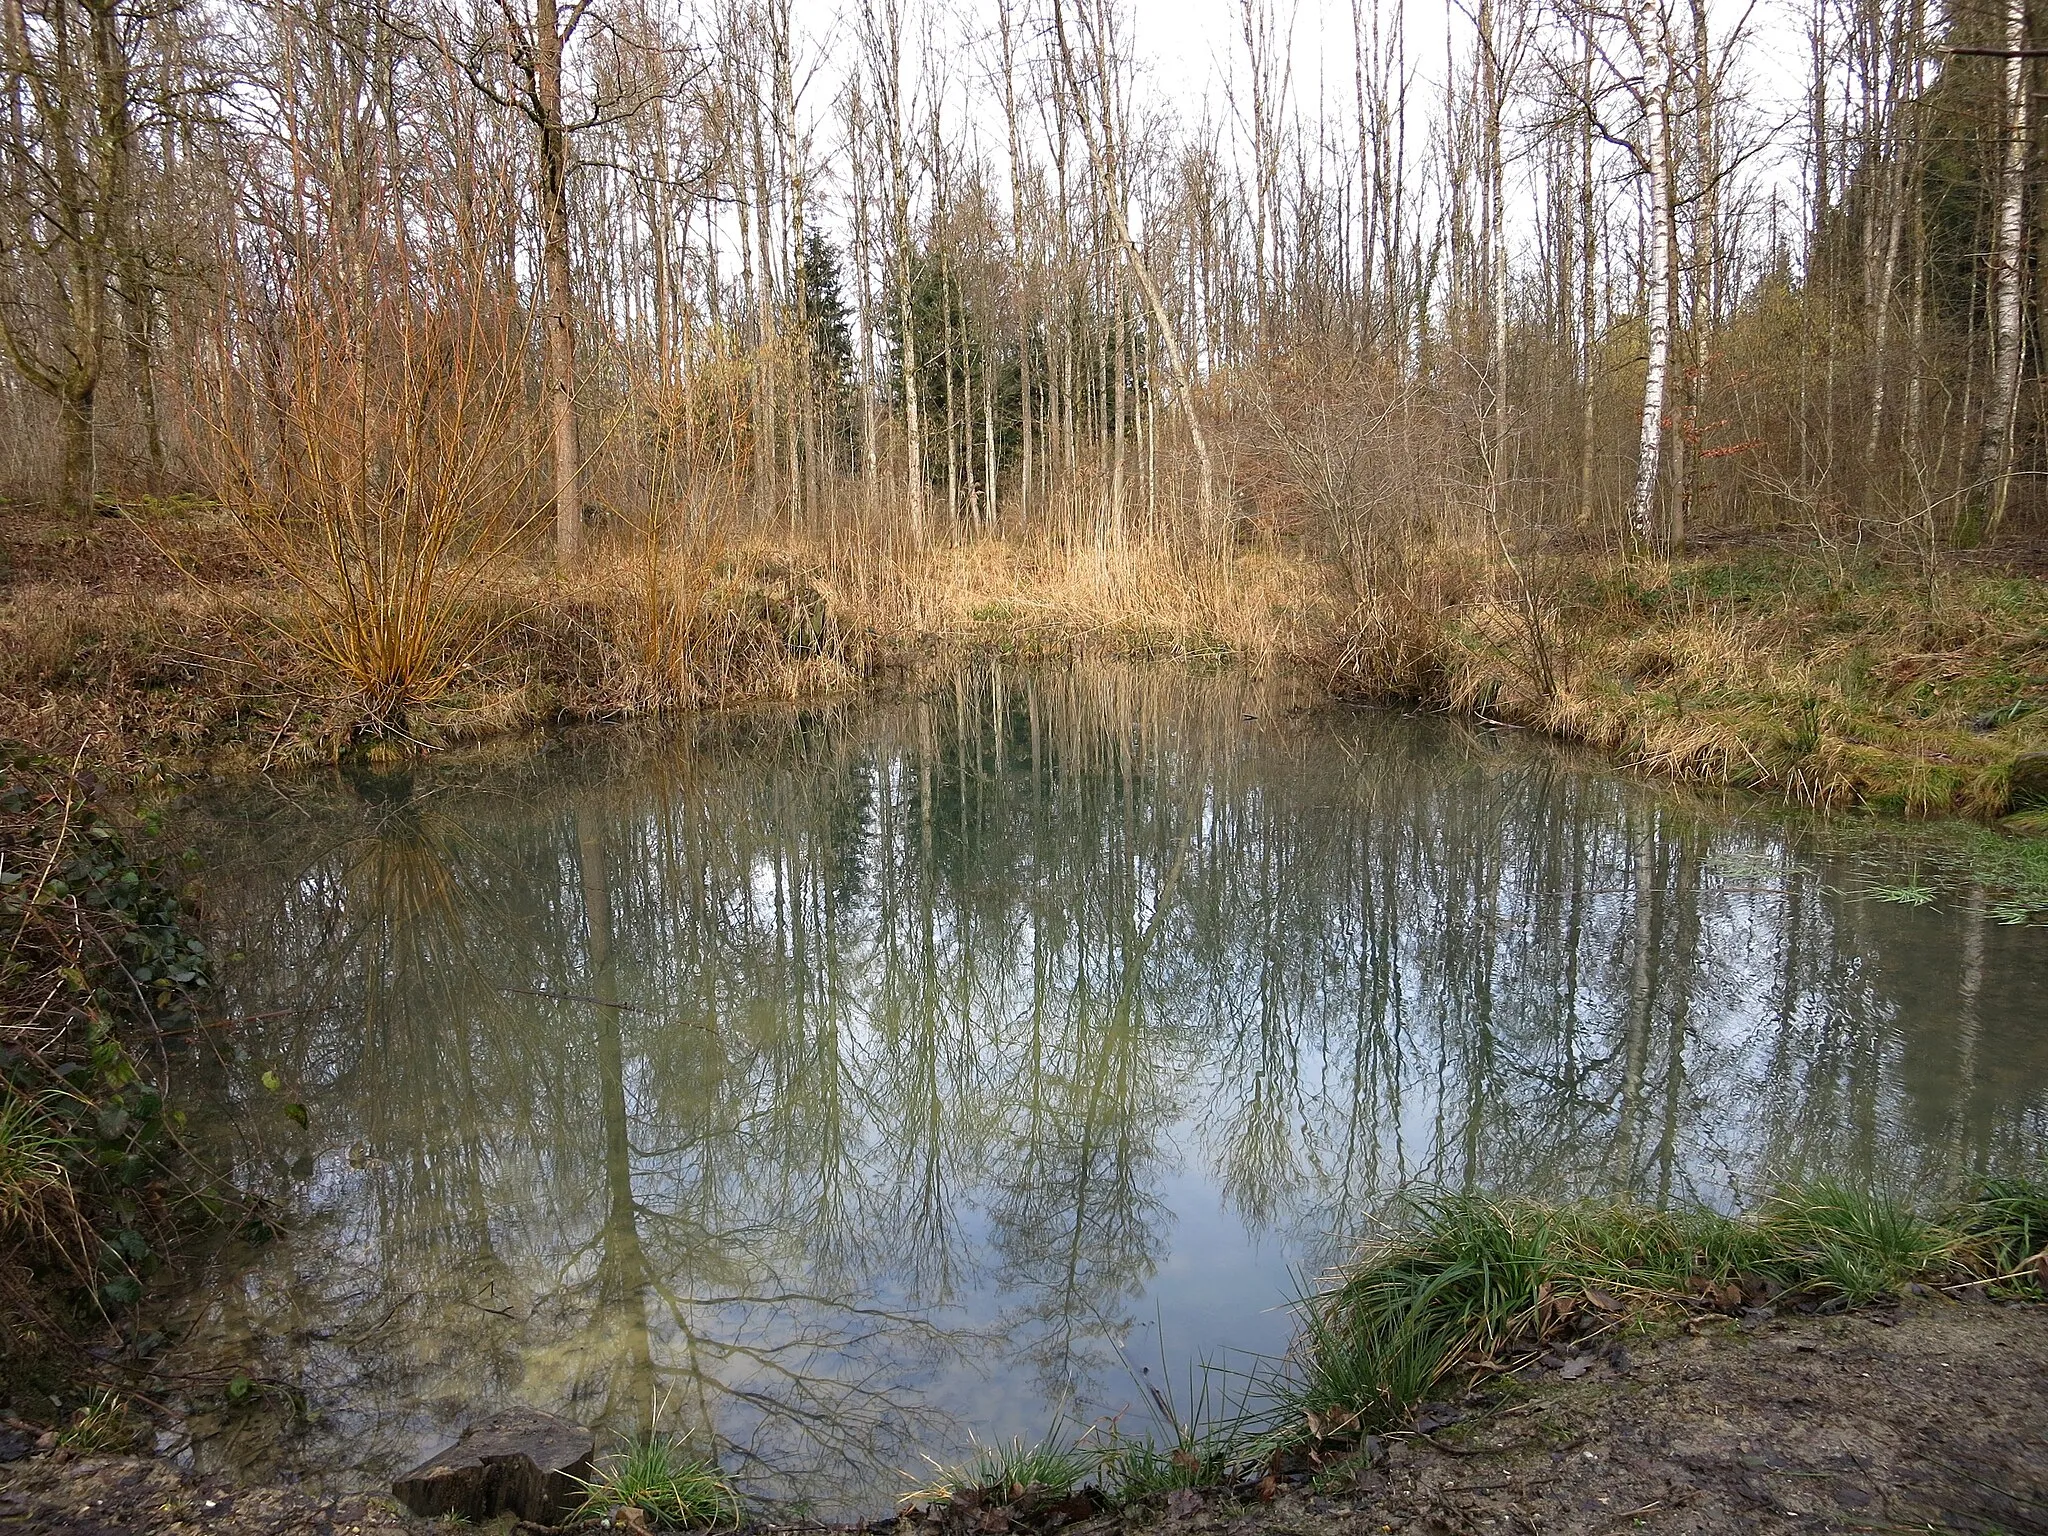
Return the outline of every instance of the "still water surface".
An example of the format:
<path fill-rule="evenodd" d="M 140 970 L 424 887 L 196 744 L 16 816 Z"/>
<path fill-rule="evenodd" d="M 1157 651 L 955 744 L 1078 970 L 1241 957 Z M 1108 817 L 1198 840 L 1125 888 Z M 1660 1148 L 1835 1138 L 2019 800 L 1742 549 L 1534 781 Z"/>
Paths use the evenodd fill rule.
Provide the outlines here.
<path fill-rule="evenodd" d="M 653 1422 L 708 1431 L 760 1490 L 871 1511 L 967 1444 L 1120 1414 L 1127 1429 L 1151 1428 L 1149 1383 L 1186 1402 L 1195 1360 L 1244 1369 L 1288 1344 L 1287 1300 L 1415 1185 L 1744 1205 L 1779 1176 L 1827 1174 L 1914 1192 L 2048 1148 L 2048 949 L 2039 930 L 1999 925 L 1967 892 L 1922 910 L 1871 899 L 1883 862 L 1827 852 L 1763 808 L 1693 802 L 1525 743 L 1400 714 L 1300 709 L 1246 679 L 1116 669 L 1020 677 L 977 672 L 922 700 L 845 710 L 755 710 L 397 775 L 245 787 L 215 796 L 206 888 L 224 951 L 231 1045 L 190 1069 L 219 1114 L 220 1157 L 287 1217 L 282 1240 L 224 1252 L 190 1303 L 178 1362 L 204 1384 L 239 1374 L 302 1389 L 314 1420 L 293 1428 L 277 1393 L 191 1418 L 201 1465 L 359 1485 L 390 1477 L 489 1406 L 519 1401 L 627 1432 Z"/>

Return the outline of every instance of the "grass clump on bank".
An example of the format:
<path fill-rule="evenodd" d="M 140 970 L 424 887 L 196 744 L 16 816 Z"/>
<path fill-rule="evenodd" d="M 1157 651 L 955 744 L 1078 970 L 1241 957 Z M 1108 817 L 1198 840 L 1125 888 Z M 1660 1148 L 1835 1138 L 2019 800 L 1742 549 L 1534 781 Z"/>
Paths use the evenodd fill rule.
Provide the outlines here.
<path fill-rule="evenodd" d="M 1235 1418 L 1214 1420 L 1200 1414 L 1188 1421 L 1174 1414 L 1167 1439 L 1127 1434 L 1115 1421 L 1102 1421 L 1069 1438 L 1057 1421 L 1044 1436 L 1028 1442 L 1021 1437 L 979 1448 L 972 1459 L 959 1465 L 932 1464 L 932 1475 L 898 1501 L 905 1508 L 921 1505 L 955 1510 L 1004 1509 L 1017 1523 L 1029 1525 L 1051 1513 L 1072 1521 L 1103 1507 L 1125 1507 L 1179 1490 L 1207 1487 L 1226 1479 L 1242 1426 Z"/>
<path fill-rule="evenodd" d="M 698 1454 L 687 1439 L 655 1433 L 633 1436 L 585 1483 L 586 1497 L 576 1516 L 580 1520 L 603 1519 L 625 1509 L 637 1509 L 654 1528 L 674 1530 L 718 1530 L 738 1528 L 744 1514 L 738 1492 L 714 1461 Z"/>
<path fill-rule="evenodd" d="M 904 1503 L 943 1502 L 958 1505 L 1024 1500 L 1027 1496 L 1065 1497 L 1096 1476 L 1102 1464 L 1102 1455 L 1084 1440 L 1067 1441 L 1056 1423 L 1045 1436 L 1029 1442 L 1020 1436 L 992 1445 L 979 1446 L 973 1459 L 959 1466 L 933 1465 L 933 1477 L 904 1497 Z"/>
<path fill-rule="evenodd" d="M 1212 1491 L 1269 1500 L 1282 1480 L 1300 1484 L 1346 1462 L 1372 1436 L 1409 1429 L 1423 1408 L 1540 1361 L 1565 1367 L 1629 1334 L 1715 1314 L 1840 1311 L 1894 1299 L 1911 1290 L 2048 1301 L 2048 1177 L 1987 1180 L 1936 1214 L 1830 1182 L 1783 1188 L 1752 1215 L 1732 1216 L 1701 1208 L 1658 1210 L 1613 1200 L 1554 1204 L 1442 1194 L 1416 1197 L 1390 1233 L 1303 1304 L 1303 1326 L 1287 1358 L 1249 1380 L 1221 1414 L 1183 1417 L 1160 1402 L 1170 1442 L 1123 1436 L 1114 1422 L 989 1450 L 964 1467 L 946 1469 L 904 1500 L 942 1530 L 1045 1529 L 1095 1508 L 1159 1504 L 1184 1513 Z"/>
<path fill-rule="evenodd" d="M 1426 1399 L 1532 1362 L 1546 1351 L 1674 1316 L 1772 1305 L 1827 1309 L 1873 1303 L 1917 1285 L 1984 1288 L 2038 1299 L 2048 1293 L 2048 1181 L 2014 1179 L 1987 1183 L 1936 1217 L 1831 1183 L 1788 1188 L 1747 1218 L 1700 1210 L 1657 1211 L 1613 1202 L 1557 1205 L 1445 1195 L 1420 1198 L 1397 1229 L 1307 1304 L 1303 1335 L 1275 1392 L 1277 1439 L 1340 1439 L 1397 1427 Z"/>

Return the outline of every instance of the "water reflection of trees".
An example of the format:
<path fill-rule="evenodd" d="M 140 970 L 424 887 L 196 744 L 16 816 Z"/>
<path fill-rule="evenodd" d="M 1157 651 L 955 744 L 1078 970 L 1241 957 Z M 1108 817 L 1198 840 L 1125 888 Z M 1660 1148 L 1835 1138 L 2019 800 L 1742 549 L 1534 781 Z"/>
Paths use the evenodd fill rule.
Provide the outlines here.
<path fill-rule="evenodd" d="M 417 1412 L 355 1427 L 364 1456 L 400 1458 L 433 1405 L 523 1394 L 631 1429 L 668 1404 L 729 1444 L 839 1473 L 926 1434 L 909 1413 L 921 1386 L 986 1357 L 989 1328 L 1050 1397 L 1103 1371 L 1173 1240 L 1163 1181 L 1192 1172 L 1312 1263 L 1406 1182 L 1728 1200 L 1781 1173 L 1849 1171 L 1903 1184 L 2012 1160 L 2048 1137 L 2048 1029 L 2023 998 L 2045 978 L 2037 949 L 1982 915 L 1912 912 L 1842 897 L 1843 878 L 1768 822 L 1729 819 L 1449 727 L 1372 714 L 1254 722 L 1272 703 L 1238 681 L 1128 673 L 961 680 L 944 696 L 855 715 L 764 711 L 703 722 L 681 737 L 554 750 L 494 771 L 442 769 L 392 794 L 308 789 L 271 814 L 223 804 L 238 829 L 210 899 L 237 950 L 243 1055 L 226 1087 L 254 1104 L 273 1065 L 314 1105 L 308 1145 L 274 1134 L 273 1168 L 316 1154 L 295 1195 L 316 1224 L 266 1326 L 303 1333 L 403 1306 L 429 1315 L 439 1359 L 356 1342 L 329 1354 Z"/>

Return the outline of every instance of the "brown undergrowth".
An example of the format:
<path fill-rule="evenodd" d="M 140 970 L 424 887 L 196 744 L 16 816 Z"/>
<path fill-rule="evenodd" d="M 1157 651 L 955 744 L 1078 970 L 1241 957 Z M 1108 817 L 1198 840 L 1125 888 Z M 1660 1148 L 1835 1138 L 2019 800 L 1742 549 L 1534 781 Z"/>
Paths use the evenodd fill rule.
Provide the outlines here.
<path fill-rule="evenodd" d="M 285 765 L 365 750 L 381 755 L 438 748 L 543 725 L 853 691 L 977 652 L 1040 660 L 1086 654 L 1304 666 L 1340 696 L 1463 710 L 1593 745 L 1658 776 L 1774 792 L 1816 806 L 2040 821 L 2036 790 L 2013 786 L 2014 763 L 2048 748 L 2048 586 L 2018 565 L 1831 554 L 1802 539 L 1755 540 L 1664 562 L 1587 551 L 1544 557 L 1444 539 L 1361 565 L 1274 537 L 1221 557 L 1168 538 L 1099 546 L 990 537 L 892 552 L 886 540 L 679 536 L 660 543 L 620 529 L 572 574 L 531 555 L 502 557 L 468 580 L 413 693 L 364 690 L 327 657 L 333 603 L 263 560 L 229 515 L 204 507 L 147 505 L 80 529 L 19 510 L 0 516 L 0 733 L 66 754 L 91 737 L 96 760 L 139 769 Z"/>
<path fill-rule="evenodd" d="M 1309 561 L 1268 553 L 1218 563 L 1159 541 L 1105 549 L 985 540 L 880 557 L 862 545 L 680 537 L 653 555 L 631 535 L 601 546 L 571 574 L 530 558 L 500 560 L 461 586 L 460 608 L 417 659 L 417 687 L 366 686 L 332 662 L 334 603 L 303 570 L 288 574 L 251 556 L 232 518 L 206 509 L 144 510 L 77 530 L 17 512 L 0 524 L 13 558 L 0 606 L 0 734 L 61 751 L 91 739 L 94 759 L 131 768 L 274 767 L 366 750 L 381 755 L 444 747 L 537 726 L 853 691 L 887 675 L 982 649 L 1026 657 L 1077 655 L 1267 659 L 1302 650 L 1314 628 L 1335 618 L 1327 575 Z"/>

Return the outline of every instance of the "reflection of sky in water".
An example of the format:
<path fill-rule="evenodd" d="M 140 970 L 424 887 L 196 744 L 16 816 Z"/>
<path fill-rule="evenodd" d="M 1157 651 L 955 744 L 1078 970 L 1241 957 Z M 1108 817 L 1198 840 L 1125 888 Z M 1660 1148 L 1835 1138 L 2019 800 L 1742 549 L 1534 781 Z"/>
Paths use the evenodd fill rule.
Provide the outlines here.
<path fill-rule="evenodd" d="M 763 711 L 704 720 L 674 737 L 561 744 L 505 764 L 221 796 L 209 902 L 230 949 L 235 1056 L 194 1071 L 242 1120 L 225 1153 L 293 1218 L 288 1240 L 222 1260 L 185 1353 L 194 1369 L 243 1369 L 303 1386 L 320 1417 L 287 1435 L 262 1414 L 196 1421 L 203 1459 L 382 1479 L 486 1405 L 521 1400 L 624 1430 L 659 1418 L 711 1428 L 737 1463 L 778 1468 L 761 1486 L 827 1492 L 846 1509 L 882 1505 L 927 1453 L 1105 1415 L 1152 1428 L 1141 1371 L 1185 1407 L 1197 1359 L 1243 1368 L 1287 1344 L 1286 1297 L 1355 1242 L 1403 1185 L 1746 1203 L 1783 1174 L 1832 1174 L 1913 1189 L 2026 1158 L 2048 1141 L 2048 1038 L 2039 935 L 1998 927 L 1968 898 L 1925 912 L 1854 899 L 1855 871 L 1765 819 L 1728 816 L 1438 722 L 1339 712 L 1291 720 L 1243 680 L 1117 671 L 1006 685 L 978 677 L 935 699 L 844 714 Z M 265 1070 L 311 1107 L 308 1131 L 282 1121 Z"/>

